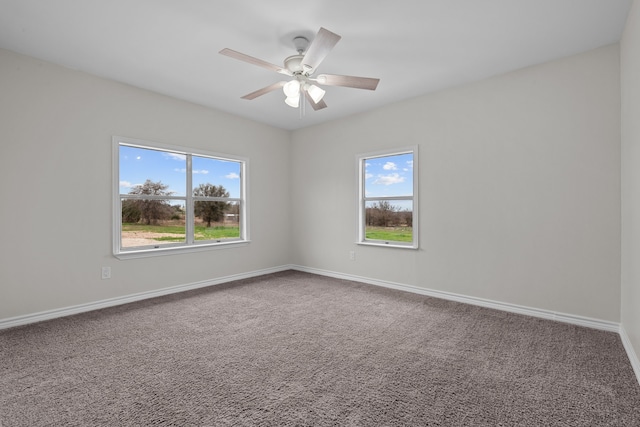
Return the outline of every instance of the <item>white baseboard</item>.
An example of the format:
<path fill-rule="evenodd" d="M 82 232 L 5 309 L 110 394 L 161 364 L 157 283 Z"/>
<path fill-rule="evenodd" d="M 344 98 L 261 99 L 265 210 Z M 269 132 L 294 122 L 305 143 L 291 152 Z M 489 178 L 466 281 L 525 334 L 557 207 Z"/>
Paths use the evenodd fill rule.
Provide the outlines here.
<path fill-rule="evenodd" d="M 620 327 L 620 334 L 623 345 L 626 351 L 635 374 L 637 379 L 640 385 L 640 361 L 622 324 Z"/>
<path fill-rule="evenodd" d="M 567 323 L 591 328 L 619 333 L 620 329 L 619 323 L 563 313 L 534 308 L 496 301 L 447 292 L 429 289 L 403 284 L 353 275 L 339 273 L 313 268 L 295 265 L 291 265 L 291 269 L 336 278 L 355 281 L 414 293 L 438 298 L 515 313 Z"/>
<path fill-rule="evenodd" d="M 618 323 L 550 311 L 452 293 L 381 280 L 296 265 L 283 265 L 276 267 L 232 275 L 204 281 L 185 284 L 88 303 L 9 318 L 0 319 L 0 329 L 28 324 L 128 303 L 161 296 L 225 283 L 229 282 L 293 269 L 299 271 L 335 278 L 360 282 L 414 293 L 449 300 L 490 308 L 578 325 L 592 328 L 621 333 L 621 327 Z M 630 349 L 630 343 L 627 336 L 627 344 Z"/>
<path fill-rule="evenodd" d="M 25 315 L 2 319 L 0 319 L 0 330 L 8 328 L 52 319 L 124 304 L 165 295 L 211 286 L 248 278 L 289 270 L 292 268 L 288 265 L 232 275 L 215 279 L 174 286 L 157 290 L 138 293 L 99 301 Z"/>

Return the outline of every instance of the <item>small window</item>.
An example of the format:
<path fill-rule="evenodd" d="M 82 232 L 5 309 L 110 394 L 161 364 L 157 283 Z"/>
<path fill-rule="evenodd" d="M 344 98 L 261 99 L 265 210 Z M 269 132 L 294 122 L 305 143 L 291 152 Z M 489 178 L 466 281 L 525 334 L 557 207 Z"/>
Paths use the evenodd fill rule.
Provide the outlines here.
<path fill-rule="evenodd" d="M 364 154 L 357 156 L 359 175 L 358 232 L 358 243 L 418 249 L 418 241 L 417 160 L 417 146 L 412 148 Z"/>
<path fill-rule="evenodd" d="M 156 255 L 186 250 L 201 249 L 248 242 L 246 204 L 246 171 L 247 163 L 245 159 L 118 137 L 114 137 L 114 184 L 116 197 L 114 203 L 114 254 L 121 258 Z"/>

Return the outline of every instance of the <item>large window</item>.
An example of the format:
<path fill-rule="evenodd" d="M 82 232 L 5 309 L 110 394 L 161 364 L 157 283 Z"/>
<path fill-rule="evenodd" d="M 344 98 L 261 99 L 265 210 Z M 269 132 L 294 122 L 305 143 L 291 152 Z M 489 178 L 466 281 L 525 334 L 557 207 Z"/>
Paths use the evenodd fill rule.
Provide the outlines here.
<path fill-rule="evenodd" d="M 410 248 L 418 248 L 418 244 L 417 155 L 417 147 L 364 154 L 357 157 L 359 174 L 358 233 L 358 243 L 387 246 Z"/>
<path fill-rule="evenodd" d="M 114 137 L 114 249 L 115 255 L 121 257 L 146 256 L 163 254 L 179 251 L 225 246 L 247 242 L 246 186 L 247 160 L 240 158 L 119 137 Z"/>

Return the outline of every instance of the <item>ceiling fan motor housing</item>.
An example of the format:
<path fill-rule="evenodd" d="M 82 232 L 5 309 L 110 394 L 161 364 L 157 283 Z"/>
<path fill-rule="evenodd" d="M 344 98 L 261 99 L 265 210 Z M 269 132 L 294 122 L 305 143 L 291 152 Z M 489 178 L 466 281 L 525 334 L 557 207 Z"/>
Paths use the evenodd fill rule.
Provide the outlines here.
<path fill-rule="evenodd" d="M 295 55 L 289 57 L 284 60 L 284 64 L 285 68 L 295 75 L 298 74 L 302 74 L 304 70 L 302 64 L 302 60 L 304 57 L 304 55 L 299 54 Z"/>
<path fill-rule="evenodd" d="M 302 65 L 302 60 L 304 57 L 303 53 L 306 52 L 309 45 L 309 41 L 306 37 L 298 36 L 293 39 L 293 43 L 296 50 L 299 54 L 288 57 L 284 60 L 284 64 L 285 68 L 295 75 L 300 75 L 305 73 L 305 69 Z"/>

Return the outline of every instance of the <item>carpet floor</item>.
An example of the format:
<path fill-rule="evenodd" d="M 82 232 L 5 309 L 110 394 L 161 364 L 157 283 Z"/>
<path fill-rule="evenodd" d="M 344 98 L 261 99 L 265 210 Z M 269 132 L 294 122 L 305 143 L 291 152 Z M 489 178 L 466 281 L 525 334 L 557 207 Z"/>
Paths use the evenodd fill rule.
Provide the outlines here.
<path fill-rule="evenodd" d="M 1 427 L 42 426 L 517 426 L 640 426 L 640 386 L 617 334 L 295 271 L 287 271 L 0 331 L 0 423 Z"/>

